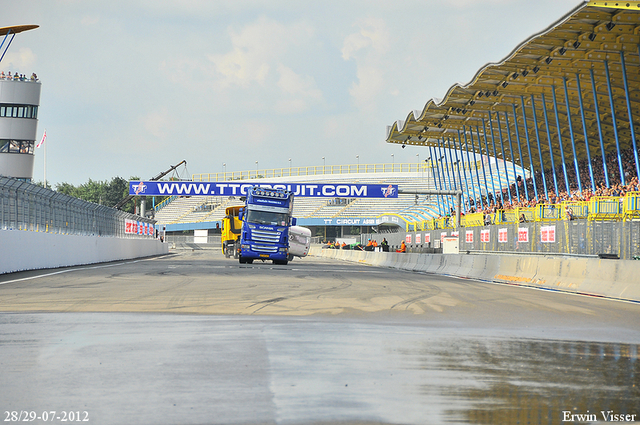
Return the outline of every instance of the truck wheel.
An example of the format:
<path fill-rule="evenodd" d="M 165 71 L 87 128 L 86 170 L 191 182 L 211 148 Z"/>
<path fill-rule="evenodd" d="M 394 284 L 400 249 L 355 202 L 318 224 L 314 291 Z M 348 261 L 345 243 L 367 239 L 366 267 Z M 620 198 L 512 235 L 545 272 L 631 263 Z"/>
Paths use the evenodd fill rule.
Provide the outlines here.
<path fill-rule="evenodd" d="M 246 259 L 245 262 L 249 264 L 253 264 L 254 259 Z"/>
<path fill-rule="evenodd" d="M 288 260 L 274 260 L 274 264 L 279 265 L 286 265 L 288 264 Z"/>
<path fill-rule="evenodd" d="M 294 258 L 294 256 L 290 254 L 289 256 L 288 254 L 288 261 L 292 261 Z"/>
<path fill-rule="evenodd" d="M 244 264 L 248 261 L 241 256 L 239 258 L 239 262 L 240 264 Z"/>

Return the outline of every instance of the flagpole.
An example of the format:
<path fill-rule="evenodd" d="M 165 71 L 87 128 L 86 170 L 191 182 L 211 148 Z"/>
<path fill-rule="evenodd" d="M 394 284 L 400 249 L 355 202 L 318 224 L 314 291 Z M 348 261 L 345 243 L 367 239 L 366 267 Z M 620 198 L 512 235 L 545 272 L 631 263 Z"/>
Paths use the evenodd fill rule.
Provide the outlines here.
<path fill-rule="evenodd" d="M 46 163 L 47 151 L 47 147 L 45 143 L 44 150 L 44 186 L 45 190 L 47 187 L 46 170 Z"/>

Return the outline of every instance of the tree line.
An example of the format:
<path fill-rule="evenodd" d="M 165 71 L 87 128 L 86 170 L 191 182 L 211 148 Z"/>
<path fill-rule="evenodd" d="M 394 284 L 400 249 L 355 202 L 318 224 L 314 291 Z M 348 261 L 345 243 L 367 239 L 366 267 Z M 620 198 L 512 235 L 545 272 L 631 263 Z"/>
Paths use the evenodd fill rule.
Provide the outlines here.
<path fill-rule="evenodd" d="M 55 191 L 90 202 L 110 207 L 114 206 L 129 194 L 129 181 L 121 177 L 115 177 L 108 181 L 97 181 L 90 179 L 85 183 L 77 186 L 66 182 L 55 184 Z M 126 212 L 135 213 L 136 203 L 142 198 L 137 196 L 126 204 L 122 206 L 121 210 Z M 146 197 L 149 210 L 152 206 L 152 197 Z M 166 197 L 156 197 L 156 202 L 161 202 Z M 140 177 L 131 177 L 130 180 L 140 180 Z"/>

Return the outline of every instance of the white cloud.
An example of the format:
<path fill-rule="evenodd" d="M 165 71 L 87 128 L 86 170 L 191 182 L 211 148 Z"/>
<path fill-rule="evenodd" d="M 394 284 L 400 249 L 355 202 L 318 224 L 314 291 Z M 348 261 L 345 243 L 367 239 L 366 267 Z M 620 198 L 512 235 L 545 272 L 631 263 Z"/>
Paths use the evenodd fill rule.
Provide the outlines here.
<path fill-rule="evenodd" d="M 3 69 L 12 69 L 16 72 L 22 73 L 30 77 L 30 70 L 32 70 L 36 61 L 36 56 L 30 48 L 21 48 L 16 52 L 7 52 L 2 64 Z"/>
<path fill-rule="evenodd" d="M 307 41 L 313 32 L 309 26 L 300 23 L 287 26 L 271 19 L 262 16 L 255 22 L 246 26 L 238 32 L 232 29 L 228 30 L 232 46 L 231 52 L 221 55 L 210 55 L 209 60 L 213 63 L 217 79 L 216 86 L 225 87 L 236 85 L 242 87 L 247 87 L 253 83 L 264 84 L 269 76 L 272 69 L 277 68 L 277 64 L 282 61 L 289 49 Z"/>
<path fill-rule="evenodd" d="M 322 92 L 317 88 L 315 80 L 312 76 L 305 76 L 297 74 L 291 69 L 281 64 L 278 68 L 280 76 L 277 85 L 282 91 L 285 97 L 278 100 L 276 110 L 281 113 L 297 113 L 305 111 L 313 104 L 322 102 L 323 98 Z"/>
<path fill-rule="evenodd" d="M 388 52 L 391 41 L 390 32 L 384 20 L 376 18 L 365 18 L 355 25 L 359 27 L 358 32 L 351 34 L 345 38 L 342 50 L 342 57 L 346 60 L 354 59 L 357 65 L 357 82 L 354 82 L 349 90 L 355 105 L 362 110 L 371 110 L 377 108 L 380 94 L 390 90 L 385 90 L 385 69 L 388 69 L 386 54 Z"/>

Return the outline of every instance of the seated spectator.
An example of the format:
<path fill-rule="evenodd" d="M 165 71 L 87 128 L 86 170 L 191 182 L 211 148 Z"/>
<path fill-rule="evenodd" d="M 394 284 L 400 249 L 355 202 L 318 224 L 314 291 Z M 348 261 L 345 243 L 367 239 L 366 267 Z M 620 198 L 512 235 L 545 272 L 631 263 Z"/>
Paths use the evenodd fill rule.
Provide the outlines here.
<path fill-rule="evenodd" d="M 383 240 L 380 245 L 381 245 L 383 252 L 389 252 L 389 245 L 387 240 L 385 239 L 387 238 L 383 238 Z"/>
<path fill-rule="evenodd" d="M 519 217 L 519 222 L 522 223 L 523 223 L 527 222 L 526 218 L 524 214 L 521 214 L 520 219 Z"/>
<path fill-rule="evenodd" d="M 396 252 L 401 253 L 406 253 L 406 246 L 405 241 L 402 241 L 401 244 L 400 249 L 396 250 Z"/>
<path fill-rule="evenodd" d="M 566 220 L 574 220 L 574 216 L 572 208 L 569 208 L 569 206 L 566 206 L 565 212 Z"/>
<path fill-rule="evenodd" d="M 371 239 L 369 239 L 367 244 L 364 250 L 367 251 L 372 251 L 374 250 L 373 243 Z"/>
<path fill-rule="evenodd" d="M 344 249 L 349 249 L 349 246 L 344 242 L 342 242 L 341 247 L 341 249 L 346 250 Z"/>

